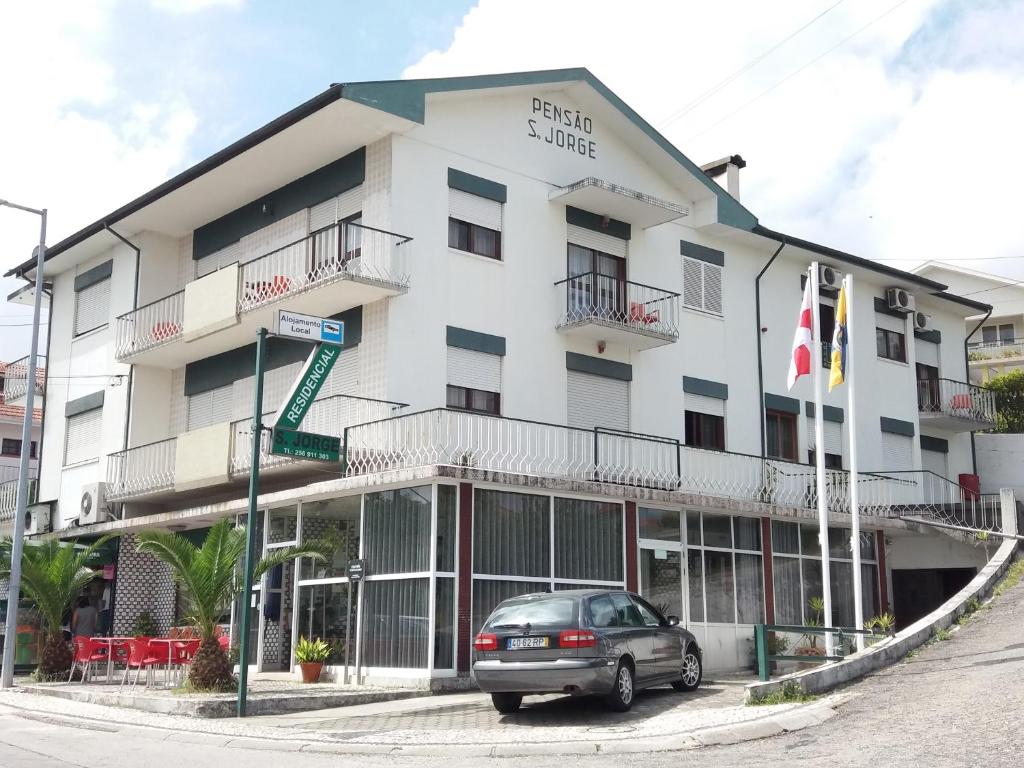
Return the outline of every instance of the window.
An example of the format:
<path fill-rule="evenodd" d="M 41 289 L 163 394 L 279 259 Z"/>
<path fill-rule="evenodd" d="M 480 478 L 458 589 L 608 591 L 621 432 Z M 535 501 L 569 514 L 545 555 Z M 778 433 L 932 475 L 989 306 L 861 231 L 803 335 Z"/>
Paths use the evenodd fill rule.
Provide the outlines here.
<path fill-rule="evenodd" d="M 819 303 L 819 337 L 822 350 L 821 363 L 824 368 L 831 368 L 831 363 L 832 339 L 834 334 L 835 322 L 835 310 L 833 306 L 829 304 Z"/>
<path fill-rule="evenodd" d="M 64 465 L 71 465 L 98 458 L 100 451 L 100 438 L 102 422 L 102 407 L 91 410 L 68 417 L 66 427 Z"/>
<path fill-rule="evenodd" d="M 767 456 L 792 461 L 797 461 L 797 427 L 795 414 L 768 409 L 766 413 Z"/>
<path fill-rule="evenodd" d="M 610 598 L 615 608 L 618 619 L 618 626 L 637 627 L 642 627 L 646 625 L 637 607 L 629 597 L 623 593 L 612 593 Z"/>
<path fill-rule="evenodd" d="M 715 264 L 684 256 L 682 269 L 683 275 L 683 303 L 685 307 L 717 315 L 721 315 L 723 311 L 722 294 L 722 267 Z"/>
<path fill-rule="evenodd" d="M 7 456 L 20 456 L 21 450 L 21 439 L 2 438 L 2 448 L 0 448 L 0 455 Z M 35 443 L 32 443 L 34 454 Z"/>
<path fill-rule="evenodd" d="M 725 450 L 724 425 L 724 417 L 686 410 L 685 415 L 685 445 L 716 450 Z"/>
<path fill-rule="evenodd" d="M 604 628 L 618 626 L 618 616 L 609 596 L 600 596 L 591 599 L 589 602 L 592 624 L 595 628 Z"/>
<path fill-rule="evenodd" d="M 449 188 L 449 212 L 448 245 L 452 248 L 501 261 L 502 203 L 453 188 Z"/>
<path fill-rule="evenodd" d="M 626 317 L 627 288 L 626 283 L 627 270 L 625 258 L 590 247 L 583 246 L 570 241 L 567 246 L 567 308 L 570 314 L 576 316 L 599 316 L 619 321 Z"/>
<path fill-rule="evenodd" d="M 843 470 L 843 459 L 841 454 L 825 452 L 825 465 L 826 469 Z M 808 463 L 813 466 L 816 466 L 816 453 L 814 449 L 808 450 Z"/>
<path fill-rule="evenodd" d="M 233 386 L 229 384 L 224 386 L 198 393 L 187 398 L 187 431 L 194 430 L 231 420 L 233 405 Z M 243 429 L 251 430 L 251 425 L 246 424 Z"/>
<path fill-rule="evenodd" d="M 919 410 L 923 412 L 941 411 L 941 401 L 939 389 L 939 372 L 937 367 L 921 363 L 916 363 Z"/>
<path fill-rule="evenodd" d="M 906 357 L 905 334 L 882 328 L 876 328 L 876 338 L 877 356 L 881 358 L 902 362 L 906 362 Z"/>
<path fill-rule="evenodd" d="M 483 391 L 459 386 L 447 385 L 447 407 L 450 408 L 491 415 L 500 416 L 500 393 Z"/>
<path fill-rule="evenodd" d="M 76 299 L 74 323 L 74 332 L 76 336 L 106 325 L 108 321 L 110 294 L 110 279 L 107 278 L 76 292 Z"/>
<path fill-rule="evenodd" d="M 997 325 L 986 326 L 982 328 L 982 341 L 987 344 L 1002 343 L 1013 343 L 1015 340 L 1015 330 L 1013 324 L 1001 324 Z"/>
<path fill-rule="evenodd" d="M 649 627 L 661 626 L 662 622 L 661 617 L 657 615 L 656 611 L 642 600 L 637 598 L 632 599 L 637 608 L 645 625 Z"/>

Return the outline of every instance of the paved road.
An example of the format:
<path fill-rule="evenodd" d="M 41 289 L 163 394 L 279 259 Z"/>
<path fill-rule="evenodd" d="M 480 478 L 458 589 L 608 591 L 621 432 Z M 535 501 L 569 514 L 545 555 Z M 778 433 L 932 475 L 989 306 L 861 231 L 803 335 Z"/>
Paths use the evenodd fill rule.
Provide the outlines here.
<path fill-rule="evenodd" d="M 1021 766 L 1020 718 L 1024 708 L 1024 588 L 1023 584 L 1000 597 L 996 609 L 982 611 L 947 641 L 936 643 L 913 658 L 847 689 L 854 696 L 840 707 L 838 715 L 821 726 L 766 740 L 686 752 L 577 758 L 571 761 L 582 766 L 678 766 L 722 766 L 739 764 L 858 766 Z M 261 750 L 221 746 L 198 734 L 125 729 L 115 723 L 102 730 L 76 727 L 65 718 L 34 715 L 27 717 L 0 714 L 0 765 L 4 768 L 43 768 L 73 766 L 81 768 L 126 768 L 166 766 L 200 768 L 238 764 L 253 768 L 337 766 L 354 758 L 335 755 L 286 754 L 261 744 Z M 440 766 L 451 761 L 438 746 L 436 757 L 363 756 L 355 759 L 362 766 Z M 491 763 L 564 768 L 567 757 L 544 756 L 501 760 L 462 760 L 468 764 Z M 604 716 L 584 705 L 575 715 L 576 726 Z M 302 724 L 294 722 L 282 731 L 302 731 Z M 648 704 L 656 710 L 658 698 Z"/>

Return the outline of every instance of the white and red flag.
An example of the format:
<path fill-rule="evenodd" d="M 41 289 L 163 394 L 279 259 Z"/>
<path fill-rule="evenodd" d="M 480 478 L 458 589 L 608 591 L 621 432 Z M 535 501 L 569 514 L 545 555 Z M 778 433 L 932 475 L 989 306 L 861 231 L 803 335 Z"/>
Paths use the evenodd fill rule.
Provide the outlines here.
<path fill-rule="evenodd" d="M 788 376 L 788 389 L 791 390 L 799 377 L 811 373 L 811 368 L 813 337 L 812 325 L 813 319 L 812 276 L 808 275 L 805 287 L 799 319 L 793 341 L 792 352 Z"/>

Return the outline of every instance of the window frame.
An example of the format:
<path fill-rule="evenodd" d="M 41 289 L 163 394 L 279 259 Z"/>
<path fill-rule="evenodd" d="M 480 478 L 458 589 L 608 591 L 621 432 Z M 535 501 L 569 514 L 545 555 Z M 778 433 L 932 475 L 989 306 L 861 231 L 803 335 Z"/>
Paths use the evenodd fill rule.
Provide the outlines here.
<path fill-rule="evenodd" d="M 75 292 L 75 302 L 72 323 L 73 339 L 108 326 L 110 322 L 111 278 L 109 276 Z M 93 292 L 101 290 L 105 285 L 106 293 L 105 311 L 99 323 L 86 328 L 79 328 L 79 314 L 83 295 L 89 296 Z"/>
<path fill-rule="evenodd" d="M 19 457 L 21 454 L 21 447 L 22 443 L 21 439 L 15 438 L 5 438 L 0 441 L 0 455 L 11 457 Z"/>
<path fill-rule="evenodd" d="M 499 262 L 503 261 L 502 244 L 502 231 L 492 229 L 449 215 L 448 236 L 448 247 L 463 253 L 468 253 Z M 494 235 L 494 253 L 492 254 L 476 248 L 476 230 L 480 230 Z M 458 241 L 461 240 L 462 227 L 466 227 L 466 248 L 462 248 Z M 453 245 L 452 239 L 452 224 L 458 228 L 459 235 Z"/>
<path fill-rule="evenodd" d="M 878 358 L 906 364 L 907 362 L 907 355 L 906 334 L 896 331 L 876 326 L 876 354 Z M 893 340 L 898 337 L 901 356 L 895 356 L 893 352 Z"/>
<path fill-rule="evenodd" d="M 95 408 L 65 417 L 65 431 L 63 445 L 62 467 L 68 467 L 77 466 L 98 460 L 102 454 L 102 446 L 100 445 L 101 435 L 98 435 L 96 439 L 96 453 L 90 456 L 78 459 L 73 462 L 68 462 L 68 449 L 70 433 L 70 424 L 73 419 L 80 419 L 95 414 L 99 414 L 99 428 L 102 429 L 102 418 L 103 406 Z"/>
<path fill-rule="evenodd" d="M 798 461 L 799 454 L 798 447 L 798 433 L 797 414 L 770 408 L 765 408 L 766 439 L 765 452 L 767 458 L 796 462 Z M 772 453 L 768 438 L 768 424 L 772 419 L 776 419 L 780 422 L 787 421 L 791 424 L 792 438 L 789 446 L 792 450 L 790 455 L 781 455 Z M 777 429 L 777 434 L 781 435 L 781 431 Z M 782 448 L 780 441 L 780 453 Z"/>
<path fill-rule="evenodd" d="M 724 318 L 724 266 L 708 262 L 683 254 L 681 267 L 683 280 L 683 288 L 680 294 L 681 306 L 686 309 L 719 318 Z M 693 265 L 700 267 L 700 290 L 701 300 L 700 307 L 686 301 L 686 269 L 688 260 Z M 719 309 L 708 308 L 707 293 L 708 269 L 718 270 L 719 293 L 718 298 Z"/>
<path fill-rule="evenodd" d="M 458 385 L 446 384 L 446 408 L 472 413 L 495 416 L 501 416 L 501 393 L 465 387 Z M 493 398 L 495 409 L 493 410 L 474 408 L 472 404 L 474 394 L 482 394 Z M 452 403 L 452 396 L 456 390 L 460 390 L 464 400 L 462 405 L 456 405 Z"/>
<path fill-rule="evenodd" d="M 684 409 L 684 444 L 688 446 L 706 450 L 725 451 L 725 417 L 712 414 Z M 716 420 L 712 429 L 714 446 L 703 442 L 706 424 L 703 422 L 707 419 Z M 694 430 L 695 434 L 691 435 L 691 421 L 694 422 Z"/>

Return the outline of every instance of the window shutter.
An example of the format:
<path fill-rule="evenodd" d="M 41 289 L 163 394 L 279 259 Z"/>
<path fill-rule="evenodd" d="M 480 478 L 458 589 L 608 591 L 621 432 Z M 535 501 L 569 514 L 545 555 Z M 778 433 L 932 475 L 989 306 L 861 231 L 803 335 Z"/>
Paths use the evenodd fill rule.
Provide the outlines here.
<path fill-rule="evenodd" d="M 824 425 L 824 435 L 825 453 L 837 455 L 843 455 L 842 429 L 842 424 L 825 420 Z M 814 451 L 816 445 L 815 424 L 815 419 L 807 416 L 808 448 Z"/>
<path fill-rule="evenodd" d="M 201 258 L 196 261 L 196 274 L 197 278 L 207 275 L 235 262 L 240 262 L 242 250 L 240 240 L 221 249 Z"/>
<path fill-rule="evenodd" d="M 878 313 L 876 311 L 875 315 L 877 327 L 905 334 L 906 332 L 906 323 L 904 318 L 899 318 L 889 315 Z"/>
<path fill-rule="evenodd" d="M 628 240 L 574 225 L 568 225 L 567 234 L 567 241 L 578 246 L 595 250 L 621 258 L 626 258 L 628 251 Z"/>
<path fill-rule="evenodd" d="M 686 393 L 684 396 L 684 406 L 685 410 L 706 414 L 723 417 L 725 416 L 725 401 L 721 399 L 709 397 L 701 395 Z"/>
<path fill-rule="evenodd" d="M 703 277 L 704 309 L 708 312 L 721 315 L 723 310 L 722 295 L 722 267 L 707 263 L 703 263 Z"/>
<path fill-rule="evenodd" d="M 629 382 L 570 370 L 567 374 L 568 426 L 590 430 L 597 426 L 628 431 L 629 427 Z"/>
<path fill-rule="evenodd" d="M 699 260 L 683 256 L 683 304 L 687 307 L 719 315 L 723 313 L 722 290 L 722 267 Z"/>
<path fill-rule="evenodd" d="M 929 365 L 937 368 L 939 366 L 938 345 L 932 342 L 917 340 L 915 346 L 915 353 L 917 363 Z"/>
<path fill-rule="evenodd" d="M 913 469 L 913 461 L 912 438 L 904 435 L 882 432 L 883 472 L 907 471 Z"/>
<path fill-rule="evenodd" d="M 502 204 L 496 201 L 481 197 L 453 188 L 449 188 L 449 213 L 450 217 L 496 231 L 502 231 Z"/>
<path fill-rule="evenodd" d="M 77 292 L 76 299 L 74 334 L 78 335 L 105 325 L 109 322 L 110 280 L 106 279 Z"/>
<path fill-rule="evenodd" d="M 187 430 L 189 431 L 231 420 L 232 416 L 233 390 L 233 385 L 230 384 L 188 397 L 188 411 Z"/>
<path fill-rule="evenodd" d="M 447 368 L 448 384 L 456 386 L 491 392 L 501 393 L 501 356 L 455 347 L 448 347 Z"/>
<path fill-rule="evenodd" d="M 351 348 L 343 350 L 339 358 L 331 372 L 321 392 L 320 398 L 331 396 L 342 395 L 359 395 L 359 346 Z"/>
<path fill-rule="evenodd" d="M 363 189 L 361 185 L 311 207 L 309 211 L 309 231 L 313 232 L 348 218 L 360 212 L 362 204 L 362 195 Z"/>
<path fill-rule="evenodd" d="M 100 441 L 102 421 L 102 408 L 97 408 L 67 418 L 65 441 L 65 452 L 64 465 L 70 465 L 97 458 L 100 453 Z"/>
<path fill-rule="evenodd" d="M 948 471 L 947 454 L 942 452 L 922 449 L 921 453 L 922 459 L 922 465 L 924 470 L 930 471 L 943 478 L 948 478 Z"/>

